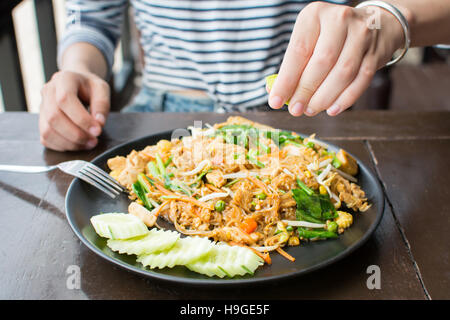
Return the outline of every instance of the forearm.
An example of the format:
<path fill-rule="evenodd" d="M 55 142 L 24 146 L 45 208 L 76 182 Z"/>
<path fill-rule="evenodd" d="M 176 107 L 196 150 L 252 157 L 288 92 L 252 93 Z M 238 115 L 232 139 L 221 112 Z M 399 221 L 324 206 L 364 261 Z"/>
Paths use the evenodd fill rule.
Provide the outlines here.
<path fill-rule="evenodd" d="M 77 72 L 86 72 L 93 73 L 104 79 L 105 79 L 108 73 L 108 66 L 104 56 L 99 49 L 92 45 L 88 43 L 84 42 L 78 42 L 80 43 L 75 43 L 69 46 L 64 52 L 61 59 L 60 68 L 62 70 Z"/>
<path fill-rule="evenodd" d="M 446 0 L 386 0 L 386 2 L 390 3 L 398 8 L 403 14 L 408 21 L 410 27 L 411 39 L 411 46 L 426 46 L 438 44 L 450 44 L 450 1 Z"/>

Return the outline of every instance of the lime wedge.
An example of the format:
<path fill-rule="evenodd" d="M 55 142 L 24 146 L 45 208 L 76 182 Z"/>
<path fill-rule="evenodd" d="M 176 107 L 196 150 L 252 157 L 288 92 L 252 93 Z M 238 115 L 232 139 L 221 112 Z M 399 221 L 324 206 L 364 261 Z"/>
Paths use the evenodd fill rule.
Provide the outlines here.
<path fill-rule="evenodd" d="M 266 77 L 266 83 L 269 90 L 271 90 L 274 83 L 278 75 L 279 74 L 273 74 Z M 288 101 L 284 104 L 289 105 L 289 101 Z"/>

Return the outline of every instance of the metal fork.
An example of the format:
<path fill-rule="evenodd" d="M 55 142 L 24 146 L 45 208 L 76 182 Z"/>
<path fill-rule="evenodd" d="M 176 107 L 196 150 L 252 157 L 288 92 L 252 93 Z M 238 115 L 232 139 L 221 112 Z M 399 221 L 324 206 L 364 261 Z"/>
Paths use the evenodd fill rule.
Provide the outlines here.
<path fill-rule="evenodd" d="M 108 174 L 98 167 L 89 162 L 80 160 L 73 160 L 64 162 L 51 166 L 29 166 L 7 165 L 0 165 L 0 171 L 18 172 L 25 173 L 41 173 L 51 171 L 57 168 L 66 173 L 74 176 L 94 186 L 110 196 L 113 199 L 117 197 L 120 193 L 127 190 Z"/>

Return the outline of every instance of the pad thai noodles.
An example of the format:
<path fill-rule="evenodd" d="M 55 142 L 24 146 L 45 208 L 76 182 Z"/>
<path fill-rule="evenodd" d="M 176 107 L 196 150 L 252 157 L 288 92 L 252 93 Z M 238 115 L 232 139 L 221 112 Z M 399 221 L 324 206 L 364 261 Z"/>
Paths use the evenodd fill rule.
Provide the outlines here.
<path fill-rule="evenodd" d="M 353 213 L 366 211 L 370 206 L 364 192 L 357 183 L 358 163 L 344 150 L 335 153 L 324 143 L 315 139 L 314 135 L 304 138 L 294 132 L 278 130 L 240 117 L 229 117 L 226 122 L 203 128 L 190 127 L 191 135 L 158 142 L 139 151 L 134 150 L 126 156 L 117 156 L 108 160 L 107 164 L 111 171 L 110 175 L 129 190 L 130 199 L 140 205 L 135 214 L 150 226 L 157 223 L 155 217 L 161 217 L 172 223 L 179 232 L 185 235 L 196 235 L 237 245 L 246 246 L 261 254 L 276 250 L 288 259 L 295 260 L 281 248 L 288 246 L 297 246 L 303 241 L 335 238 L 353 223 Z"/>

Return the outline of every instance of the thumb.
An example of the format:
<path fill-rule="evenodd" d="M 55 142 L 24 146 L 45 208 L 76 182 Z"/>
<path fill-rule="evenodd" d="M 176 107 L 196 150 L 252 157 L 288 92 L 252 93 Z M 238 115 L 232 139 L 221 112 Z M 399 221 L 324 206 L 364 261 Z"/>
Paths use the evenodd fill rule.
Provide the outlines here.
<path fill-rule="evenodd" d="M 93 117 L 98 121 L 101 126 L 104 126 L 110 109 L 110 88 L 108 84 L 104 80 L 100 79 L 95 79 L 90 81 L 90 111 Z"/>

